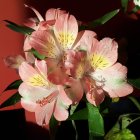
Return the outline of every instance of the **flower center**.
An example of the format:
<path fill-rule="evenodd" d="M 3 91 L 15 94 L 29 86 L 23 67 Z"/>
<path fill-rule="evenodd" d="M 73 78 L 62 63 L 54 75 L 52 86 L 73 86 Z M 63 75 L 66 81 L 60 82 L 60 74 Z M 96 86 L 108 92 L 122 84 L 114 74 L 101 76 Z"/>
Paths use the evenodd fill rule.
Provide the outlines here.
<path fill-rule="evenodd" d="M 50 88 L 52 86 L 50 82 L 48 81 L 42 76 L 38 74 L 37 74 L 33 76 L 28 79 L 28 83 L 33 86 L 45 87 Z"/>
<path fill-rule="evenodd" d="M 94 55 L 90 55 L 89 58 L 90 63 L 92 67 L 92 68 L 97 69 L 103 69 L 107 68 L 110 64 L 110 63 L 107 58 L 106 58 L 103 56 L 99 54 L 92 54 Z"/>
<path fill-rule="evenodd" d="M 73 34 L 71 33 L 64 32 L 60 32 L 57 38 L 60 44 L 64 50 L 66 49 L 70 49 L 72 45 L 74 42 L 75 38 Z"/>

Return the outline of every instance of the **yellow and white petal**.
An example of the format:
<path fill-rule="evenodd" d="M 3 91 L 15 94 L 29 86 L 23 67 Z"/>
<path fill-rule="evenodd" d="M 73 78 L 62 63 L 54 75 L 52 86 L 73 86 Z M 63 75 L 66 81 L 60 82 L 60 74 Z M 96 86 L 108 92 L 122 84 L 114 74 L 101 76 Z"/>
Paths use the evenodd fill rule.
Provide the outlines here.
<path fill-rule="evenodd" d="M 96 85 L 97 84 L 101 83 L 102 88 L 107 92 L 108 92 L 109 96 L 112 97 L 112 98 L 125 96 L 133 92 L 133 90 L 132 86 L 127 83 L 126 78 L 127 68 L 119 63 L 117 63 L 112 66 L 108 68 L 103 71 L 102 70 L 98 70 L 91 74 L 92 78 L 96 81 Z"/>
<path fill-rule="evenodd" d="M 73 44 L 74 43 L 78 33 L 78 25 L 76 20 L 74 16 L 72 15 L 66 14 L 61 15 L 58 19 L 57 19 L 55 24 L 54 27 L 54 33 L 59 43 L 62 50 L 64 50 L 71 49 Z"/>
<path fill-rule="evenodd" d="M 89 58 L 88 58 L 91 65 L 94 70 L 99 69 L 101 69 L 102 70 L 107 68 L 113 65 L 117 60 L 118 55 L 117 48 L 118 50 L 118 45 L 113 39 L 109 38 L 105 38 L 100 41 L 100 42 L 93 40 L 93 44 L 91 50 L 91 52 L 89 52 Z"/>
<path fill-rule="evenodd" d="M 24 100 L 33 102 L 39 104 L 39 101 L 44 101 L 45 99 L 49 99 L 46 97 L 50 97 L 51 93 L 53 96 L 53 98 L 58 95 L 56 94 L 58 93 L 54 92 L 58 90 L 54 87 L 49 89 L 47 89 L 40 87 L 33 87 L 24 83 L 22 83 L 19 88 L 18 90 L 20 95 L 22 96 Z M 41 103 L 40 105 L 42 105 Z"/>

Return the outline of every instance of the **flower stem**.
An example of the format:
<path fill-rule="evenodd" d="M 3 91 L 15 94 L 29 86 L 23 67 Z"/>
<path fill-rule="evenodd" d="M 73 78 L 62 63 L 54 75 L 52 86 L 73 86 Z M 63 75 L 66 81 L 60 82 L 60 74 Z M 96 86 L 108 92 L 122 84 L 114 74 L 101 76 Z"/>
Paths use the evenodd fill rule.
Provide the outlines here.
<path fill-rule="evenodd" d="M 127 97 L 132 101 L 139 111 L 140 111 L 140 105 L 138 101 L 133 97 L 131 96 Z"/>

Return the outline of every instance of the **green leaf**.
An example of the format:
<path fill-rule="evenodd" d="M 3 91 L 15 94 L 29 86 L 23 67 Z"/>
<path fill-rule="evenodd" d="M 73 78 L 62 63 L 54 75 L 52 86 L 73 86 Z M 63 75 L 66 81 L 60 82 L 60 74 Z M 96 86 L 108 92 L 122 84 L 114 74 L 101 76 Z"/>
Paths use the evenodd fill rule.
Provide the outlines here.
<path fill-rule="evenodd" d="M 119 10 L 119 9 L 115 10 L 114 10 L 106 14 L 100 18 L 93 21 L 89 23 L 88 27 L 93 28 L 97 26 L 102 25 L 109 21 L 111 19 L 117 14 L 118 14 Z"/>
<path fill-rule="evenodd" d="M 102 117 L 100 113 L 98 108 L 87 102 L 88 114 L 88 119 L 89 133 L 90 139 L 94 139 L 92 138 L 94 137 L 104 136 L 104 122 Z"/>
<path fill-rule="evenodd" d="M 21 95 L 17 92 L 13 95 L 7 100 L 0 105 L 0 108 L 2 108 L 13 105 L 20 101 L 21 97 Z"/>
<path fill-rule="evenodd" d="M 68 120 L 87 120 L 88 118 L 88 112 L 87 108 L 83 108 L 85 109 L 82 109 L 76 112 L 69 116 Z"/>
<path fill-rule="evenodd" d="M 44 60 L 46 57 L 45 56 L 40 54 L 33 48 L 29 51 L 31 51 L 35 57 L 41 60 Z"/>
<path fill-rule="evenodd" d="M 71 115 L 74 113 L 78 105 L 78 104 L 74 105 L 71 105 L 70 114 Z"/>
<path fill-rule="evenodd" d="M 135 87 L 139 89 L 140 89 L 140 78 L 136 79 L 130 79 L 127 81 Z"/>
<path fill-rule="evenodd" d="M 52 116 L 49 123 L 49 128 L 50 132 L 51 140 L 55 140 L 55 136 L 58 128 L 58 121 L 53 117 L 55 116 Z"/>
<path fill-rule="evenodd" d="M 31 28 L 30 27 L 18 25 L 15 23 L 8 20 L 3 20 L 8 24 L 6 26 L 12 30 L 26 35 L 29 35 L 35 30 Z"/>
<path fill-rule="evenodd" d="M 116 15 L 118 14 L 119 10 L 120 9 L 115 9 L 117 10 L 114 10 L 97 19 L 93 21 L 92 21 L 87 25 L 83 25 L 79 27 L 79 30 L 91 29 L 96 27 L 97 26 L 102 25 L 109 21 L 111 19 Z"/>
<path fill-rule="evenodd" d="M 11 83 L 11 84 L 7 86 L 5 90 L 2 92 L 9 90 L 18 89 L 18 88 L 22 82 L 22 80 L 17 80 Z"/>
<path fill-rule="evenodd" d="M 121 0 L 121 4 L 123 9 L 124 9 L 124 12 L 128 11 L 127 10 L 127 8 L 129 0 Z"/>

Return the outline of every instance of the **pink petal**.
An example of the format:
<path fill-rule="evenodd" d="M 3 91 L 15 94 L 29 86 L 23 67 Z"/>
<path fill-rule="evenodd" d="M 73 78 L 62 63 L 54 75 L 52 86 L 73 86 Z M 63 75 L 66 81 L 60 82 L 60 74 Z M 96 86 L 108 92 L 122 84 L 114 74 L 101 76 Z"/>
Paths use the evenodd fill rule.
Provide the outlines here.
<path fill-rule="evenodd" d="M 83 50 L 88 50 L 86 49 L 91 48 L 94 36 L 95 38 L 97 34 L 95 32 L 88 30 L 83 30 L 85 31 L 80 31 L 78 34 L 77 38 L 74 44 L 74 48 L 72 49 L 76 49 L 78 46 L 78 49 Z"/>
<path fill-rule="evenodd" d="M 42 125 L 46 124 L 44 125 L 48 125 L 53 112 L 55 100 L 53 102 L 49 103 L 42 107 L 39 105 L 37 107 L 35 111 L 35 115 L 37 123 L 42 126 Z"/>
<path fill-rule="evenodd" d="M 26 62 L 24 62 L 20 65 L 19 70 L 19 74 L 22 80 L 25 81 L 31 77 L 39 73 L 30 65 Z"/>
<path fill-rule="evenodd" d="M 104 69 L 111 66 L 112 65 L 117 61 L 118 54 L 117 49 L 118 49 L 118 45 L 113 39 L 107 38 L 102 39 L 99 43 L 95 43 L 95 40 L 94 43 L 92 46 L 91 51 L 93 52 L 88 52 L 91 54 L 90 59 L 91 66 L 95 69 Z"/>
<path fill-rule="evenodd" d="M 47 66 L 46 61 L 42 60 L 43 61 L 38 61 L 37 58 L 35 61 L 35 65 L 37 69 L 38 71 L 39 69 L 40 74 L 41 74 L 46 77 L 47 77 Z"/>
<path fill-rule="evenodd" d="M 77 37 L 78 29 L 78 25 L 76 20 L 74 16 L 66 14 L 61 15 L 58 19 L 57 19 L 55 24 L 54 27 L 54 33 L 58 41 L 61 46 L 61 49 L 65 50 L 70 49 L 75 41 L 76 37 Z"/>
<path fill-rule="evenodd" d="M 37 105 L 36 103 L 29 101 L 23 99 L 25 98 L 21 98 L 21 104 L 23 108 L 31 112 L 35 112 Z"/>
<path fill-rule="evenodd" d="M 69 98 L 64 90 L 64 87 L 59 85 L 58 87 L 57 85 L 59 92 L 59 97 L 63 102 L 65 105 L 71 105 L 72 103 L 71 99 Z"/>
<path fill-rule="evenodd" d="M 68 106 L 62 103 L 64 102 L 62 100 L 58 98 L 54 109 L 54 117 L 59 121 L 63 121 L 67 119 L 69 115 L 68 110 L 67 112 Z"/>
<path fill-rule="evenodd" d="M 65 61 L 65 66 L 68 68 L 73 67 L 72 64 L 73 66 L 72 62 L 73 63 L 75 55 L 77 55 L 74 53 L 77 53 L 73 50 L 68 50 L 65 52 L 66 56 Z M 70 63 L 71 66 L 69 66 Z"/>
<path fill-rule="evenodd" d="M 32 48 L 36 49 L 39 53 L 45 55 L 47 57 L 52 58 L 56 58 L 58 57 L 60 53 L 58 48 L 57 47 L 56 43 L 53 36 L 50 32 L 43 30 L 42 31 L 38 30 L 38 31 L 33 32 L 31 36 L 30 37 L 30 44 L 32 47 Z"/>
<path fill-rule="evenodd" d="M 86 62 L 86 55 L 87 57 L 86 51 L 76 51 L 78 52 L 74 52 L 76 53 L 69 58 L 69 63 L 70 63 L 72 67 L 70 68 L 70 72 L 72 76 L 73 77 L 77 79 L 79 79 L 83 78 L 85 72 L 88 71 L 88 64 Z"/>
<path fill-rule="evenodd" d="M 126 83 L 123 84 L 119 87 L 115 89 L 114 89 L 110 87 L 105 86 L 104 89 L 104 90 L 108 92 L 108 93 L 111 98 L 120 97 L 126 96 L 132 93 L 133 91 L 133 87 L 130 85 Z"/>
<path fill-rule="evenodd" d="M 58 9 L 52 8 L 48 10 L 47 11 L 45 17 L 46 21 L 52 20 L 56 20 L 55 19 L 59 18 L 59 16 L 66 13 L 66 11 Z"/>
<path fill-rule="evenodd" d="M 98 77 L 102 77 L 104 79 L 103 88 L 106 92 L 107 91 L 110 97 L 120 97 L 125 96 L 133 92 L 133 90 L 132 86 L 127 83 L 126 78 L 127 68 L 119 63 L 117 63 L 111 67 L 108 68 L 102 71 L 95 71 L 96 79 L 98 79 L 100 81 L 102 80 Z"/>

